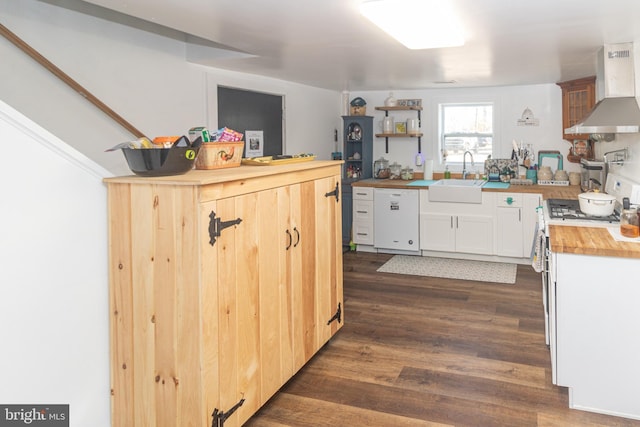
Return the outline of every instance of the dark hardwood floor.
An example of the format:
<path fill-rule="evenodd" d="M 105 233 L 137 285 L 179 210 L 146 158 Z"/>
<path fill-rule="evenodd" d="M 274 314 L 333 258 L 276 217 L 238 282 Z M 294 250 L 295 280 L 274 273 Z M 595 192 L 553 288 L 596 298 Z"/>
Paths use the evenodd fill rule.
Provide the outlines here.
<path fill-rule="evenodd" d="M 517 283 L 512 285 L 377 273 L 376 269 L 392 256 L 349 252 L 344 255 L 344 292 L 345 324 L 340 332 L 245 425 L 254 427 L 269 426 L 541 426 L 556 427 L 579 426 L 640 426 L 639 421 L 569 409 L 567 389 L 551 385 L 549 352 L 545 342 L 540 276 L 530 266 L 518 266 Z"/>

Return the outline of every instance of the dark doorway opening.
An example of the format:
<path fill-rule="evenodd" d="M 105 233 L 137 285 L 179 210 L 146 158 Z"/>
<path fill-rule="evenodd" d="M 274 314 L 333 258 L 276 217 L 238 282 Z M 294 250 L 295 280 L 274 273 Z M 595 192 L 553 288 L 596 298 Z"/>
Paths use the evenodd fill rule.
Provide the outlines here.
<path fill-rule="evenodd" d="M 218 86 L 218 127 L 226 127 L 244 133 L 248 131 L 263 131 L 263 156 L 269 156 L 283 154 L 283 96 L 263 93 L 240 89 Z M 245 141 L 245 154 L 247 145 Z"/>

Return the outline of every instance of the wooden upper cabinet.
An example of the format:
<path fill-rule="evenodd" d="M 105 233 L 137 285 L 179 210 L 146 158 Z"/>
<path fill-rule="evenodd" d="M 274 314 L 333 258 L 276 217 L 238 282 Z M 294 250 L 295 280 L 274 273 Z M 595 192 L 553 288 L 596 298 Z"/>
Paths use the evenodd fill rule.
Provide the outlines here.
<path fill-rule="evenodd" d="M 566 134 L 564 130 L 581 122 L 584 118 L 592 109 L 596 102 L 595 93 L 595 85 L 596 77 L 592 76 L 579 79 L 557 83 L 562 88 L 562 115 L 563 139 L 567 140 L 572 142 L 576 140 L 588 140 L 589 134 Z"/>

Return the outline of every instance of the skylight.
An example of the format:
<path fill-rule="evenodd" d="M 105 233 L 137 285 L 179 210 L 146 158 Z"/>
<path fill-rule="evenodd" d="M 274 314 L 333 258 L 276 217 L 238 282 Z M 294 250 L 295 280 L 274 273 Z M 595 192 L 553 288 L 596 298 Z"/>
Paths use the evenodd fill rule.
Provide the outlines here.
<path fill-rule="evenodd" d="M 361 3 L 360 10 L 361 14 L 401 43 L 410 49 L 428 49 L 446 47 L 462 46 L 464 42 L 463 34 L 459 20 L 455 14 L 450 0 L 369 0 Z"/>

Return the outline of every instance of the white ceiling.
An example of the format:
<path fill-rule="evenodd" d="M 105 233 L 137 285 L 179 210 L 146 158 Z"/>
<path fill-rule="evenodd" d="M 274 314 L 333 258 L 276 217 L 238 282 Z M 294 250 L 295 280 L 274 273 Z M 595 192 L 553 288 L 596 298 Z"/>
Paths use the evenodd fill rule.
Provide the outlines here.
<path fill-rule="evenodd" d="M 395 90 L 441 87 L 463 87 L 552 83 L 595 74 L 595 55 L 602 44 L 634 41 L 640 38 L 640 0 L 453 0 L 465 28 L 466 43 L 463 47 L 415 51 L 409 50 L 390 38 L 358 13 L 359 0 L 87 0 L 87 2 L 175 30 L 175 34 L 188 35 L 190 60 L 215 67 L 272 77 L 318 87 L 341 91 Z M 93 12 L 112 20 L 121 15 L 93 7 Z M 228 47 L 232 52 L 198 46 L 209 42 Z M 126 18 L 126 24 L 151 27 L 146 23 Z M 436 83 L 452 80 L 457 83 Z"/>

